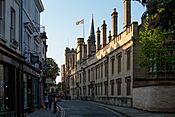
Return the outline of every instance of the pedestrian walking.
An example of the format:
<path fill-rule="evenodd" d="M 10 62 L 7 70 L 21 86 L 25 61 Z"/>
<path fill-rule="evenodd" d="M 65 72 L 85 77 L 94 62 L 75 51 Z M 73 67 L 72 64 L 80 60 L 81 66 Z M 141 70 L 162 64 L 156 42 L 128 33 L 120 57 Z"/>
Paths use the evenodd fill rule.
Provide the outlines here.
<path fill-rule="evenodd" d="M 57 96 L 54 92 L 54 111 L 52 112 L 56 113 L 57 111 Z"/>
<path fill-rule="evenodd" d="M 45 108 L 47 111 L 49 101 L 47 92 L 44 97 L 44 100 Z"/>
<path fill-rule="evenodd" d="M 49 93 L 49 109 L 53 108 L 52 107 L 53 98 L 53 94 L 51 93 Z"/>

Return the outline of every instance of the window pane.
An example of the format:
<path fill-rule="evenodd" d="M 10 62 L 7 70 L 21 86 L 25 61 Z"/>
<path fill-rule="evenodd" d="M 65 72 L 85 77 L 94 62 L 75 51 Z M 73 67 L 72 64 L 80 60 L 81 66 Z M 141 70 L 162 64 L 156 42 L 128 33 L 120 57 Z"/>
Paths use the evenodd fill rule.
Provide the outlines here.
<path fill-rule="evenodd" d="M 23 83 L 24 81 L 24 109 L 27 109 L 27 76 L 28 75 L 24 74 Z"/>
<path fill-rule="evenodd" d="M 4 9 L 5 11 L 4 7 L 5 5 L 4 4 L 4 0 L 0 0 L 0 35 L 3 36 L 4 34 Z"/>
<path fill-rule="evenodd" d="M 5 110 L 4 105 L 4 70 L 3 65 L 0 65 L 0 111 L 1 111 Z"/>
<path fill-rule="evenodd" d="M 130 70 L 131 62 L 131 51 L 129 49 L 127 52 L 127 70 Z"/>
<path fill-rule="evenodd" d="M 11 18 L 10 31 L 10 39 L 12 43 L 14 39 L 15 41 L 15 11 L 12 7 L 11 9 Z"/>
<path fill-rule="evenodd" d="M 118 73 L 122 72 L 121 71 L 121 55 L 119 55 L 118 58 Z"/>

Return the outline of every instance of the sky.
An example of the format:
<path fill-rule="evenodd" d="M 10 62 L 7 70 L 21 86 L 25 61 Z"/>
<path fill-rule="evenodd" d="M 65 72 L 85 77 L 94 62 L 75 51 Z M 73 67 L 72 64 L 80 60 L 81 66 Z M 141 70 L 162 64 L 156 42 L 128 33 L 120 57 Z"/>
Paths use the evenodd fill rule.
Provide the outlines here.
<path fill-rule="evenodd" d="M 65 48 L 67 47 L 72 48 L 76 48 L 76 44 L 78 36 L 79 37 L 83 37 L 83 25 L 76 25 L 76 22 L 82 19 L 84 19 L 85 35 L 85 43 L 87 43 L 87 39 L 89 35 L 92 18 L 93 14 L 95 31 L 96 32 L 97 27 L 101 27 L 103 20 L 106 20 L 108 33 L 111 29 L 111 12 L 112 14 L 114 7 L 118 13 L 118 25 L 119 25 L 118 29 L 118 33 L 122 32 L 123 28 L 124 18 L 124 13 L 123 0 L 42 0 L 45 10 L 41 14 L 41 25 L 44 25 L 47 35 L 48 38 L 47 43 L 48 47 L 47 56 L 53 58 L 58 65 L 58 66 L 61 70 L 61 65 L 65 63 L 64 58 Z M 132 1 L 131 4 L 131 18 L 132 22 L 134 21 L 138 21 L 140 25 L 140 20 L 143 13 L 146 9 L 146 8 L 136 1 Z M 58 76 L 56 80 L 59 82 L 61 81 L 61 76 Z"/>

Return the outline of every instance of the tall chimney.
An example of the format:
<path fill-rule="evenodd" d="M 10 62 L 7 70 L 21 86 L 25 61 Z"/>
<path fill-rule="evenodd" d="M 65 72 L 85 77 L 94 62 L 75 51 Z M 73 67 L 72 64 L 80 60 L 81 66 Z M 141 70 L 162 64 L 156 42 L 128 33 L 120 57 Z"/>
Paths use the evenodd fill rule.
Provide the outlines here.
<path fill-rule="evenodd" d="M 131 23 L 131 0 L 124 0 L 124 29 L 126 29 Z"/>
<path fill-rule="evenodd" d="M 82 62 L 82 56 L 83 58 L 82 51 L 84 42 L 84 38 L 77 38 L 77 62 Z"/>
<path fill-rule="evenodd" d="M 85 44 L 83 44 L 82 49 L 82 54 L 83 58 L 82 56 L 83 62 L 86 58 L 87 60 L 87 45 Z"/>
<path fill-rule="evenodd" d="M 116 36 L 118 33 L 118 12 L 116 12 L 116 8 L 114 8 L 114 10 L 112 14 L 111 13 L 112 19 L 112 36 Z"/>
<path fill-rule="evenodd" d="M 102 47 L 105 47 L 106 45 L 106 41 L 107 35 L 106 34 L 107 26 L 104 19 L 103 22 L 103 23 L 101 27 L 102 27 L 102 41 L 103 39 L 102 43 Z"/>
<path fill-rule="evenodd" d="M 112 38 L 111 33 L 111 31 L 109 31 L 108 41 L 110 42 Z"/>
<path fill-rule="evenodd" d="M 100 36 L 101 30 L 100 32 L 99 26 L 96 33 L 97 38 L 97 42 L 96 49 L 97 51 L 100 50 Z"/>

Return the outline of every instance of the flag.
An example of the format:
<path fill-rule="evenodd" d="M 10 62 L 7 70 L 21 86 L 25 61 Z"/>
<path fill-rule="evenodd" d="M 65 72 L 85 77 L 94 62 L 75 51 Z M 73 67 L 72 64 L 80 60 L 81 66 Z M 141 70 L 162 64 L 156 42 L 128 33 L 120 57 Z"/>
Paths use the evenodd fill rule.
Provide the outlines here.
<path fill-rule="evenodd" d="M 84 24 L 84 19 L 81 20 L 76 22 L 76 25 Z"/>

